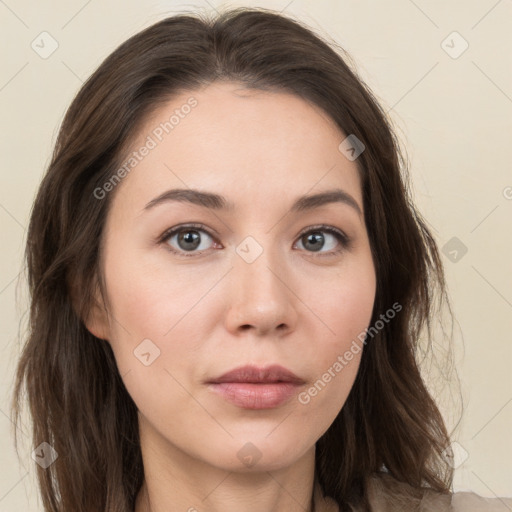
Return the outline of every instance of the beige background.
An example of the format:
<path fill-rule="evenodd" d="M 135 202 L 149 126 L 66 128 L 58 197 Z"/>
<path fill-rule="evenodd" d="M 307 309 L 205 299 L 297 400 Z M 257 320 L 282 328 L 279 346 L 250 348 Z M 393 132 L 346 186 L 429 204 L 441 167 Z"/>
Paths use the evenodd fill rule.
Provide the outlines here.
<path fill-rule="evenodd" d="M 22 452 L 23 460 L 19 466 L 13 446 L 9 404 L 17 347 L 18 328 L 28 305 L 23 281 L 18 282 L 30 208 L 65 110 L 80 86 L 107 55 L 132 34 L 172 13 L 244 5 L 280 9 L 302 20 L 319 33 L 334 39 L 352 55 L 358 70 L 391 115 L 409 155 L 415 197 L 441 247 L 456 318 L 456 360 L 464 401 L 464 414 L 456 431 L 455 490 L 470 490 L 487 497 L 512 496 L 512 379 L 510 369 L 512 361 L 512 275 L 510 266 L 512 202 L 511 144 L 512 124 L 512 26 L 512 2 L 508 0 L 437 1 L 404 0 L 377 2 L 347 0 L 240 2 L 222 4 L 212 0 L 201 2 L 90 0 L 28 2 L 24 0 L 0 0 L 0 31 L 3 49 L 0 74 L 1 154 L 0 220 L 2 228 L 0 311 L 3 334 L 0 346 L 0 511 L 41 511 L 35 485 L 35 470 L 28 443 Z M 59 43 L 56 52 L 43 60 L 30 45 L 45 30 Z M 451 429 L 455 408 L 443 399 L 440 404 Z M 460 243 L 468 249 L 463 256 Z M 433 390 L 439 384 L 431 380 Z"/>

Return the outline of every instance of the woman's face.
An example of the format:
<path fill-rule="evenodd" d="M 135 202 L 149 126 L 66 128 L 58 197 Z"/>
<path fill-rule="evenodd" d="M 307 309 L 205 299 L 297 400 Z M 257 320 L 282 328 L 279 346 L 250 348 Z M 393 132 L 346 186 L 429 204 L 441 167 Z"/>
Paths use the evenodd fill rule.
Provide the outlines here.
<path fill-rule="evenodd" d="M 139 411 L 141 436 L 167 455 L 178 453 L 223 469 L 240 471 L 255 464 L 267 470 L 287 466 L 310 450 L 342 409 L 357 373 L 361 355 L 354 344 L 370 322 L 377 282 L 364 220 L 361 185 L 355 161 L 349 160 L 339 148 L 345 137 L 325 113 L 294 95 L 247 90 L 234 83 L 215 83 L 201 90 L 179 95 L 148 119 L 131 151 L 137 152 L 115 192 L 106 225 L 102 264 L 111 316 L 109 321 L 95 311 L 87 325 L 93 334 L 110 342 L 124 382 Z M 298 376 L 298 384 L 250 384 L 212 385 L 207 382 L 244 365 L 281 365 Z M 304 200 L 294 207 L 299 198 L 329 191 L 340 192 L 341 201 Z M 222 201 L 209 198 L 194 199 L 193 190 L 222 197 Z M 172 198 L 170 191 L 177 189 L 186 191 Z M 181 232 L 164 235 L 179 225 Z M 166 192 L 169 199 L 153 202 Z M 340 239 L 330 229 L 342 232 Z"/>

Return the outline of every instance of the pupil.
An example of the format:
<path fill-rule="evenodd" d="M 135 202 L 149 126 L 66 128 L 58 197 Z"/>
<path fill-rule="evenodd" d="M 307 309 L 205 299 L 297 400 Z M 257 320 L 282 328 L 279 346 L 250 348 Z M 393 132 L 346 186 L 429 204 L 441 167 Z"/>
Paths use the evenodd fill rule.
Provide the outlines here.
<path fill-rule="evenodd" d="M 186 250 L 195 249 L 199 244 L 200 237 L 196 231 L 192 231 L 188 230 L 190 231 L 185 231 L 180 233 L 178 237 L 178 242 L 181 248 Z M 184 246 L 180 243 L 182 242 L 185 244 Z"/>

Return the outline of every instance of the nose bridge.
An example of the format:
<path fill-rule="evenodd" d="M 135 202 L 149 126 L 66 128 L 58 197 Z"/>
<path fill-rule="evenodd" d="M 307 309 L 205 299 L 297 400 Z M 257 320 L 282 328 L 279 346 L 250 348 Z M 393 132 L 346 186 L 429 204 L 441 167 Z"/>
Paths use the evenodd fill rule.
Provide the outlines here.
<path fill-rule="evenodd" d="M 249 235 L 240 242 L 236 248 L 235 270 L 241 283 L 253 289 L 251 295 L 254 297 L 260 290 L 264 293 L 281 294 L 283 285 L 277 275 L 283 272 L 283 266 L 279 260 L 278 248 L 271 247 L 271 236 L 263 237 L 259 235 L 258 240 L 253 236 Z M 267 296 L 267 301 L 274 299 L 274 297 Z"/>
<path fill-rule="evenodd" d="M 238 245 L 235 250 L 233 276 L 234 287 L 232 297 L 231 309 L 233 313 L 229 320 L 236 325 L 231 324 L 232 328 L 249 325 L 253 326 L 258 330 L 267 331 L 282 325 L 291 326 L 295 320 L 293 294 L 285 283 L 287 279 L 286 265 L 280 261 L 279 251 L 277 247 L 270 247 L 272 236 L 263 237 L 247 236 Z"/>

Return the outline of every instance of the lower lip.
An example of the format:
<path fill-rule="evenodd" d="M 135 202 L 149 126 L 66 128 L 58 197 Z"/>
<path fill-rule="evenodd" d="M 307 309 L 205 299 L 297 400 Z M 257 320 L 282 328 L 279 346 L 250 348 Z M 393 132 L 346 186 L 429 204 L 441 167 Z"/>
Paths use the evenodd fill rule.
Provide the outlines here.
<path fill-rule="evenodd" d="M 297 385 L 289 382 L 270 383 L 266 384 L 231 382 L 227 383 L 210 383 L 209 388 L 220 394 L 228 401 L 239 407 L 247 409 L 265 409 L 274 408 L 284 404 L 296 393 Z"/>

